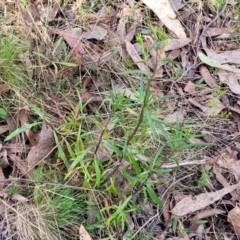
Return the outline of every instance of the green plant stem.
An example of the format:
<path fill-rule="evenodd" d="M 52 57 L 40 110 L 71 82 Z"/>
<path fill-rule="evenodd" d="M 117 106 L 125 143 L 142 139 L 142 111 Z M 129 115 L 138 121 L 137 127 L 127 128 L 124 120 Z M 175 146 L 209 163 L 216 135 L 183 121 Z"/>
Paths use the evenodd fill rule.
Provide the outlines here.
<path fill-rule="evenodd" d="M 147 83 L 147 84 L 145 92 L 144 99 L 141 109 L 140 115 L 138 119 L 138 121 L 135 127 L 130 135 L 127 140 L 126 145 L 127 145 L 124 152 L 122 152 L 122 154 L 115 167 L 112 171 L 113 172 L 109 173 L 103 181 L 102 184 L 103 186 L 110 178 L 110 177 L 114 175 L 119 168 L 123 160 L 124 156 L 126 152 L 126 150 L 130 143 L 133 138 L 138 130 L 143 120 L 144 112 L 146 107 L 148 103 L 148 95 L 151 83 L 152 77 L 152 76 L 148 78 Z"/>

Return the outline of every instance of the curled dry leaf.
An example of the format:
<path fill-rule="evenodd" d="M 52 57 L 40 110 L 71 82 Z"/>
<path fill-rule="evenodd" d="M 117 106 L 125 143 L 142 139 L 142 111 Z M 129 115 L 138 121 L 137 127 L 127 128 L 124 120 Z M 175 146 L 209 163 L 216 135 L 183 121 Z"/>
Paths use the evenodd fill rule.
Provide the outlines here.
<path fill-rule="evenodd" d="M 187 39 L 169 39 L 168 44 L 165 46 L 164 46 L 163 50 L 166 51 L 175 50 L 183 47 L 188 44 L 193 40 L 189 38 L 185 38 Z"/>
<path fill-rule="evenodd" d="M 63 37 L 63 38 L 73 50 L 76 54 L 84 54 L 85 52 L 83 48 L 82 41 L 81 43 L 82 33 L 82 29 L 80 28 L 71 28 L 73 29 L 68 29 L 63 31 L 59 31 L 58 34 Z"/>
<path fill-rule="evenodd" d="M 200 69 L 200 73 L 205 82 L 212 88 L 218 87 L 217 86 L 217 81 L 210 73 L 208 69 L 208 68 L 203 65 L 201 65 L 199 71 Z"/>
<path fill-rule="evenodd" d="M 232 226 L 236 234 L 236 235 L 240 236 L 240 208 L 237 206 L 231 210 L 228 214 L 228 222 L 231 223 Z"/>
<path fill-rule="evenodd" d="M 82 224 L 79 229 L 79 240 L 92 240 L 92 239 L 89 234 L 86 230 Z"/>
<path fill-rule="evenodd" d="M 129 55 L 137 66 L 139 67 L 139 69 L 148 73 L 150 72 L 149 68 L 143 63 L 143 60 L 142 60 L 134 46 L 129 41 L 125 40 L 126 46 L 127 51 Z"/>
<path fill-rule="evenodd" d="M 220 81 L 224 83 L 229 86 L 229 87 L 233 93 L 240 94 L 240 86 L 239 82 L 240 78 L 240 74 L 227 72 L 227 71 L 220 69 L 218 72 L 218 74 Z"/>
<path fill-rule="evenodd" d="M 32 147 L 28 155 L 26 160 L 28 164 L 28 170 L 32 169 L 35 166 L 42 160 L 49 156 L 50 154 L 53 150 L 55 146 L 54 134 L 53 131 L 50 126 L 48 126 L 44 123 L 42 127 L 41 131 L 39 134 L 39 141 L 37 145 Z"/>
<path fill-rule="evenodd" d="M 90 39 L 103 40 L 107 34 L 107 30 L 99 26 L 93 25 L 95 26 L 91 26 L 92 29 L 90 31 L 84 32 L 82 33 L 82 37 L 86 39 Z"/>
<path fill-rule="evenodd" d="M 179 217 L 183 217 L 184 216 L 205 208 L 206 207 L 220 199 L 225 195 L 231 192 L 237 188 L 240 184 L 240 182 L 236 184 L 228 187 L 226 187 L 218 191 L 214 192 L 203 193 L 196 196 L 189 196 L 184 198 L 176 204 L 172 211 L 173 214 Z"/>
<path fill-rule="evenodd" d="M 167 28 L 174 32 L 178 38 L 182 39 L 186 39 L 187 38 L 183 28 L 179 20 L 176 19 L 176 15 L 170 4 L 168 0 L 157 0 L 159 1 L 153 0 L 143 0 L 143 4 L 144 3 L 154 12 Z"/>

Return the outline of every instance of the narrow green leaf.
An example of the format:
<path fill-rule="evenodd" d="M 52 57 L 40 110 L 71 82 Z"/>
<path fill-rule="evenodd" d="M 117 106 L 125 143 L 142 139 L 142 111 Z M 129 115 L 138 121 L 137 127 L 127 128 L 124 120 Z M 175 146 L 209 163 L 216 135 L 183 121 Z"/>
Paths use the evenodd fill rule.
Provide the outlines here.
<path fill-rule="evenodd" d="M 0 118 L 5 119 L 6 119 L 7 113 L 5 109 L 1 108 L 0 109 Z"/>
<path fill-rule="evenodd" d="M 220 68 L 221 69 L 232 72 L 239 73 L 240 73 L 240 69 L 235 69 L 231 67 L 228 65 L 223 65 L 221 64 L 217 61 L 208 57 L 204 54 L 201 51 L 200 53 L 199 51 L 198 56 L 202 62 L 212 67 Z"/>
<path fill-rule="evenodd" d="M 139 74 L 147 75 L 148 77 L 149 73 L 148 72 L 141 70 L 130 70 L 122 72 L 121 72 L 118 74 L 123 75 L 137 74 L 141 75 Z"/>
<path fill-rule="evenodd" d="M 59 142 L 58 138 L 55 132 L 54 133 L 55 143 L 56 141 L 59 156 L 63 161 L 64 164 L 67 169 L 68 169 L 70 165 L 64 152 L 62 148 L 60 143 Z"/>
<path fill-rule="evenodd" d="M 44 114 L 40 108 L 34 104 L 32 105 L 31 106 L 31 107 L 37 115 L 41 117 L 41 119 L 45 120 L 43 119 L 45 119 L 45 115 Z"/>
<path fill-rule="evenodd" d="M 175 216 L 172 223 L 172 227 L 174 234 L 176 232 L 177 228 L 177 226 L 178 220 Z"/>
<path fill-rule="evenodd" d="M 24 132 L 28 129 L 30 129 L 35 126 L 41 124 L 41 122 L 34 122 L 36 123 L 26 124 L 21 127 L 17 129 L 5 138 L 4 141 L 8 141 L 11 140 L 11 139 L 19 134 Z"/>
<path fill-rule="evenodd" d="M 54 63 L 58 64 L 65 66 L 72 67 L 77 67 L 78 65 L 74 63 L 68 62 L 56 62 Z"/>
<path fill-rule="evenodd" d="M 154 190 L 149 183 L 148 185 L 147 183 L 146 189 L 147 187 L 147 191 L 151 198 L 153 202 L 160 206 L 161 208 L 162 206 L 162 202 L 161 200 Z"/>
<path fill-rule="evenodd" d="M 74 159 L 73 158 L 73 162 L 70 166 L 69 170 L 72 169 L 74 169 L 78 163 L 82 160 L 83 160 L 83 159 L 88 152 L 89 152 L 92 147 L 90 147 L 88 148 L 83 151 L 81 151 L 83 152 L 79 155 Z"/>

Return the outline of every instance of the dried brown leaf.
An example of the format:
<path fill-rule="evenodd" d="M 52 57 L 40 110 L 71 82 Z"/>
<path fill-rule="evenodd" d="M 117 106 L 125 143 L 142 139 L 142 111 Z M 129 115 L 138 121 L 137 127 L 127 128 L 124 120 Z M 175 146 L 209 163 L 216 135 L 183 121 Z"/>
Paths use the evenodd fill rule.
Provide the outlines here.
<path fill-rule="evenodd" d="M 128 19 L 128 17 L 130 13 L 130 7 L 126 5 L 123 5 L 123 8 L 121 12 L 121 16 L 117 27 L 117 33 L 121 40 L 122 41 L 123 41 L 126 35 L 126 29 L 125 25 Z"/>
<path fill-rule="evenodd" d="M 220 153 L 222 154 L 218 156 L 217 165 L 223 168 L 228 169 L 228 172 L 233 174 L 236 180 L 238 181 L 240 178 L 240 160 L 239 162 L 237 158 L 233 153 L 229 153 L 228 151 L 224 151 L 226 152 Z"/>
<path fill-rule="evenodd" d="M 38 144 L 35 146 L 33 146 L 28 155 L 26 160 L 28 164 L 28 168 L 29 170 L 33 168 L 35 166 L 40 163 L 40 161 L 48 157 L 53 150 L 55 146 L 54 134 L 53 131 L 50 126 L 48 126 L 44 123 L 42 127 L 41 131 L 39 134 L 40 139 L 39 140 Z"/>
<path fill-rule="evenodd" d="M 1 166 L 0 169 L 0 191 L 2 191 L 4 187 L 5 181 L 4 183 L 5 177 Z"/>
<path fill-rule="evenodd" d="M 50 15 L 48 20 L 50 21 L 54 20 L 57 15 L 59 12 L 61 8 L 61 6 L 63 2 L 62 0 L 58 1 L 56 1 L 53 6 L 53 7 L 50 12 Z"/>
<path fill-rule="evenodd" d="M 220 214 L 224 214 L 225 212 L 224 210 L 218 209 L 207 209 L 205 210 L 204 210 L 196 214 L 191 220 L 197 221 L 195 220 L 197 220 L 206 218 Z"/>
<path fill-rule="evenodd" d="M 17 125 L 16 121 L 13 117 L 9 116 L 7 116 L 6 120 L 9 130 L 9 134 L 16 130 L 17 129 Z M 13 137 L 11 140 L 11 143 L 15 143 L 17 139 L 17 137 Z"/>
<path fill-rule="evenodd" d="M 210 49 L 205 49 L 206 53 L 207 53 L 208 57 L 220 63 L 221 64 L 231 63 L 234 64 L 240 64 L 240 50 L 226 51 L 221 53 L 217 53 L 214 51 Z"/>
<path fill-rule="evenodd" d="M 139 67 L 139 69 L 148 73 L 150 72 L 149 68 L 143 63 L 143 61 L 134 47 L 130 42 L 125 40 L 126 46 L 127 51 L 129 55 L 137 66 Z"/>
<path fill-rule="evenodd" d="M 194 98 L 189 98 L 188 101 L 195 106 L 199 108 L 203 111 L 205 115 L 210 116 L 208 115 L 214 116 L 218 115 L 225 107 L 223 103 L 217 98 L 211 96 L 206 99 L 205 106 L 196 101 L 197 98 L 193 99 Z"/>
<path fill-rule="evenodd" d="M 175 11 L 177 11 L 184 7 L 185 6 L 184 2 L 183 4 L 181 0 L 180 1 L 178 0 L 169 0 L 170 3 L 172 7 Z"/>
<path fill-rule="evenodd" d="M 218 28 L 210 27 L 206 29 L 203 34 L 204 37 L 211 37 L 220 35 L 225 34 L 229 34 L 233 32 L 231 29 L 227 28 Z"/>
<path fill-rule="evenodd" d="M 2 169 L 3 169 L 9 166 L 9 162 L 7 157 L 8 153 L 7 155 L 7 150 L 5 149 L 5 145 L 3 149 L 1 145 L 2 150 L 1 148 L 0 154 L 1 164 Z"/>
<path fill-rule="evenodd" d="M 205 208 L 206 207 L 220 199 L 225 195 L 231 192 L 237 188 L 240 184 L 240 182 L 236 184 L 228 187 L 226 187 L 218 191 L 205 193 L 199 194 L 200 195 L 186 197 L 176 204 L 172 211 L 173 214 L 180 217 L 184 216 Z"/>
<path fill-rule="evenodd" d="M 29 151 L 31 147 L 27 145 L 23 144 L 16 142 L 18 143 L 8 143 L 4 145 L 4 147 L 8 152 L 13 153 L 25 153 L 29 152 Z"/>
<path fill-rule="evenodd" d="M 213 88 L 217 87 L 218 83 L 217 85 L 217 80 L 211 75 L 207 67 L 206 67 L 202 65 L 200 67 L 200 73 L 206 83 L 212 88 Z"/>
<path fill-rule="evenodd" d="M 213 172 L 215 175 L 217 180 L 225 187 L 230 186 L 230 184 L 226 179 L 221 173 L 221 169 L 219 168 L 214 164 L 213 171 Z M 238 200 L 240 199 L 240 195 L 238 195 L 236 190 L 234 190 L 234 191 L 230 193 L 232 197 L 233 198 L 230 200 L 236 201 L 234 200 Z"/>
<path fill-rule="evenodd" d="M 90 31 L 84 32 L 82 34 L 82 38 L 89 39 L 103 40 L 106 36 L 107 34 L 107 30 L 99 26 L 93 25 L 95 26 L 90 26 L 92 29 Z"/>
<path fill-rule="evenodd" d="M 183 47 L 188 44 L 193 40 L 189 38 L 185 38 L 187 39 L 169 39 L 168 44 L 165 46 L 164 46 L 163 50 L 166 51 L 175 50 Z"/>
<path fill-rule="evenodd" d="M 186 113 L 183 111 L 176 111 L 172 113 L 167 116 L 164 120 L 165 122 L 170 123 L 174 123 L 179 122 L 181 123 L 184 119 L 184 117 Z"/>
<path fill-rule="evenodd" d="M 30 142 L 32 146 L 36 146 L 38 144 L 39 138 L 38 134 L 34 133 L 31 129 L 27 129 L 25 132 L 27 137 Z M 18 118 L 22 126 L 28 124 L 29 122 L 28 116 L 27 113 L 27 109 L 25 108 L 21 109 L 20 109 L 18 113 Z"/>
<path fill-rule="evenodd" d="M 92 239 L 89 234 L 86 230 L 82 224 L 79 229 L 79 240 L 92 240 Z"/>
<path fill-rule="evenodd" d="M 30 200 L 25 197 L 19 194 L 12 194 L 11 196 L 11 200 L 23 203 L 23 202 L 27 202 Z"/>
<path fill-rule="evenodd" d="M 0 128 L 0 134 L 1 134 L 8 131 L 9 129 L 8 125 L 1 125 Z"/>
<path fill-rule="evenodd" d="M 41 19 L 39 11 L 36 5 L 32 3 L 30 3 L 27 7 L 27 12 L 23 14 L 23 15 L 25 22 L 30 23 L 40 21 Z"/>
<path fill-rule="evenodd" d="M 32 63 L 30 59 L 30 56 L 29 51 L 26 51 L 26 52 L 19 55 L 20 59 L 25 66 L 27 72 L 30 79 L 32 79 L 33 75 L 33 67 Z"/>
<path fill-rule="evenodd" d="M 229 86 L 229 87 L 233 93 L 240 94 L 240 86 L 239 82 L 240 78 L 240 74 L 226 71 L 221 69 L 219 69 L 218 74 L 220 81 L 224 83 Z"/>
<path fill-rule="evenodd" d="M 181 39 L 185 39 L 187 38 L 185 33 L 184 30 L 184 29 L 179 20 L 176 19 L 176 15 L 170 4 L 168 0 L 157 0 L 159 1 L 153 0 L 143 0 L 143 4 L 144 2 L 158 17 L 166 27 L 175 33 L 177 37 Z"/>
<path fill-rule="evenodd" d="M 102 54 L 96 53 L 96 52 L 91 54 L 91 56 L 88 56 L 84 57 L 83 62 L 82 60 L 82 65 L 86 67 L 93 66 L 95 67 L 100 66 L 108 62 L 112 57 L 112 51 L 106 51 L 106 52 Z"/>
<path fill-rule="evenodd" d="M 228 222 L 231 223 L 232 226 L 236 234 L 236 235 L 240 236 L 240 208 L 237 206 L 231 210 L 228 214 Z"/>
<path fill-rule="evenodd" d="M 10 88 L 7 84 L 0 84 L 0 94 L 3 93 L 7 92 Z"/>
<path fill-rule="evenodd" d="M 69 29 L 62 31 L 58 32 L 60 36 L 62 36 L 64 39 L 73 50 L 76 54 L 85 54 L 81 40 L 82 36 L 82 29 L 80 28 L 71 28 L 73 29 Z"/>
<path fill-rule="evenodd" d="M 189 81 L 186 85 L 184 89 L 184 91 L 191 94 L 195 92 L 196 90 L 196 86 L 193 82 Z"/>
<path fill-rule="evenodd" d="M 8 155 L 10 158 L 20 171 L 23 176 L 25 176 L 28 172 L 28 167 L 26 163 L 27 162 L 25 162 L 15 155 L 16 154 L 9 153 Z"/>

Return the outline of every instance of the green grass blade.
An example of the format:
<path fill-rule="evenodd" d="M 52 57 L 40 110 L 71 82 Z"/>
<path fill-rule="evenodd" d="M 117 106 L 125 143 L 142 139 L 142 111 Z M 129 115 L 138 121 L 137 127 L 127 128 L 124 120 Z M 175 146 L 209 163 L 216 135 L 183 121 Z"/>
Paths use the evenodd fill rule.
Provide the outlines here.
<path fill-rule="evenodd" d="M 5 138 L 4 141 L 8 141 L 11 140 L 11 139 L 19 134 L 23 133 L 24 132 L 28 129 L 30 129 L 35 126 L 41 124 L 41 122 L 34 122 L 36 123 L 26 124 L 21 127 L 17 129 Z"/>

